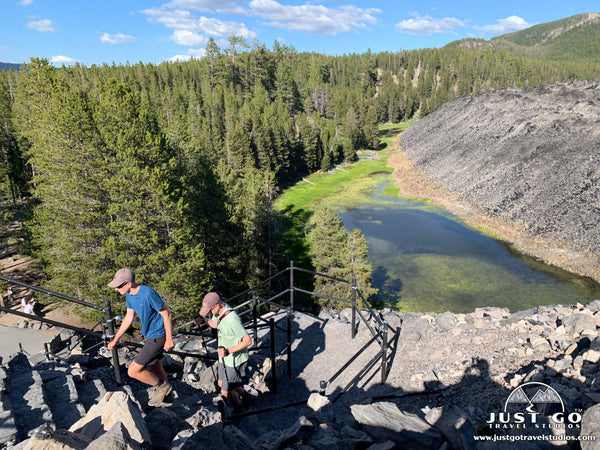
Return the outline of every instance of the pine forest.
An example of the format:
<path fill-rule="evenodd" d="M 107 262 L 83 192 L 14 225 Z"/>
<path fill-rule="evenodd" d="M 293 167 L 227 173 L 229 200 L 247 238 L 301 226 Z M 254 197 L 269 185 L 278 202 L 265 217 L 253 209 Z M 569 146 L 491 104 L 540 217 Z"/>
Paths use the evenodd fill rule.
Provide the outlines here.
<path fill-rule="evenodd" d="M 226 49 L 209 40 L 203 59 L 152 64 L 53 67 L 46 59 L 34 58 L 19 71 L 0 71 L 0 120 L 1 194 L 5 202 L 26 202 L 28 214 L 25 223 L 27 247 L 42 263 L 48 289 L 100 304 L 112 293 L 106 286 L 117 268 L 130 267 L 159 292 L 172 309 L 177 321 L 196 317 L 203 294 L 213 289 L 229 297 L 258 283 L 289 264 L 290 254 L 278 244 L 285 221 L 271 206 L 279 191 L 311 173 L 355 160 L 357 149 L 378 149 L 378 125 L 422 118 L 449 100 L 487 90 L 598 78 L 598 64 L 541 61 L 491 47 L 467 48 L 458 44 L 439 49 L 331 56 L 314 53 L 297 53 L 293 47 L 274 43 L 273 48 L 232 35 Z M 360 247 L 348 252 L 350 261 L 335 261 L 337 273 L 346 274 L 364 253 L 365 240 L 353 232 L 345 237 Z M 323 223 L 340 228 L 337 219 L 329 219 L 307 232 L 306 252 L 314 245 L 315 235 L 340 240 L 339 230 L 322 230 Z M 327 272 L 322 260 L 312 266 Z M 368 274 L 360 277 L 368 286 Z"/>

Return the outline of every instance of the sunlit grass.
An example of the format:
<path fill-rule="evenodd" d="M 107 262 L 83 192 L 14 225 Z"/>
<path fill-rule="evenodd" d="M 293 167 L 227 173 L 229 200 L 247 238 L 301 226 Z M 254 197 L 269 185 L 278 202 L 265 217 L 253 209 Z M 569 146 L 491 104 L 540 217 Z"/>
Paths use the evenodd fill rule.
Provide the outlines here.
<path fill-rule="evenodd" d="M 366 192 L 378 183 L 374 174 L 381 173 L 390 173 L 394 170 L 388 166 L 389 151 L 385 150 L 391 145 L 399 132 L 409 127 L 410 123 L 384 125 L 380 127 L 381 136 L 379 148 L 385 149 L 377 151 L 377 159 L 363 159 L 353 163 L 339 166 L 333 170 L 325 173 L 314 173 L 283 192 L 275 202 L 276 209 L 293 211 L 304 210 L 313 210 L 317 204 L 321 204 L 325 197 L 342 196 L 348 201 L 360 192 Z M 387 195 L 394 193 L 397 197 L 398 188 L 390 187 Z"/>

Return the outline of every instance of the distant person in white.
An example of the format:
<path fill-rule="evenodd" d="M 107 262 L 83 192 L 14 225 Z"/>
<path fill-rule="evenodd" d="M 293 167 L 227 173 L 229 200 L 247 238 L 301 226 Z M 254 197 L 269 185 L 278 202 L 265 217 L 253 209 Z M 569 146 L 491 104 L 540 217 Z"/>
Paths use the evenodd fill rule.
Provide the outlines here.
<path fill-rule="evenodd" d="M 23 308 L 24 313 L 27 314 L 33 314 L 33 309 L 34 309 L 32 300 L 28 300 L 30 301 L 27 301 Z"/>

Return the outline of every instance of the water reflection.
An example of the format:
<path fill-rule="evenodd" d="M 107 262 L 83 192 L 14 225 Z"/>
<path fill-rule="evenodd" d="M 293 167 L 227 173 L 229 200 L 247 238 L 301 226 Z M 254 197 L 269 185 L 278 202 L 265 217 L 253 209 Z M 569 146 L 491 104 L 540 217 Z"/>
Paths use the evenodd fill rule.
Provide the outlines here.
<path fill-rule="evenodd" d="M 381 306 L 393 306 L 405 311 L 426 312 L 470 312 L 479 307 L 492 306 L 507 307 L 513 312 L 541 305 L 581 303 L 600 297 L 600 287 L 594 282 L 511 251 L 507 245 L 479 233 L 463 225 L 459 219 L 443 209 L 426 204 L 383 195 L 383 191 L 389 182 L 384 182 L 374 191 L 371 201 L 351 210 L 339 211 L 347 230 L 359 228 L 369 241 L 369 257 L 373 267 L 374 285 L 380 292 L 371 299 Z"/>

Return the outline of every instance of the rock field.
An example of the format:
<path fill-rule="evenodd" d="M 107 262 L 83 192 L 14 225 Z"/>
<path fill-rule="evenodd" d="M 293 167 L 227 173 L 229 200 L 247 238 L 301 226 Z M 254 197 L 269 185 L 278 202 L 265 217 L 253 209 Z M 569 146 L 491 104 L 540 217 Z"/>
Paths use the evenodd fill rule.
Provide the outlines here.
<path fill-rule="evenodd" d="M 433 113 L 420 120 L 401 135 L 402 150 L 417 168 L 423 171 L 433 182 L 458 195 L 460 200 L 492 217 L 504 220 L 521 229 L 523 237 L 540 240 L 537 245 L 528 247 L 516 238 L 511 240 L 524 247 L 525 251 L 557 265 L 600 281 L 600 101 L 600 88 L 597 82 L 576 82 L 568 84 L 543 85 L 538 87 L 487 92 L 470 97 L 459 98 L 445 104 Z"/>

